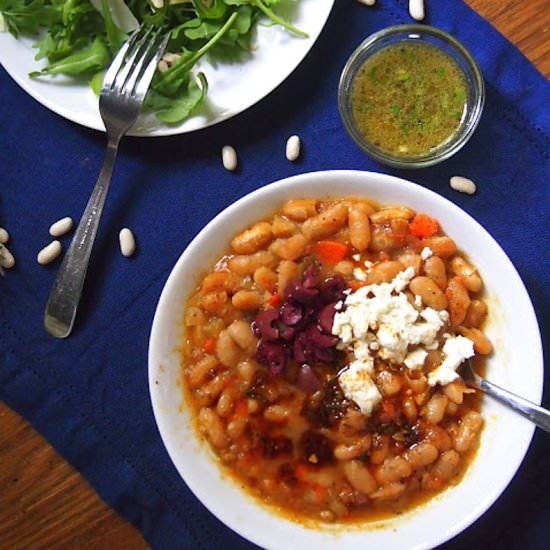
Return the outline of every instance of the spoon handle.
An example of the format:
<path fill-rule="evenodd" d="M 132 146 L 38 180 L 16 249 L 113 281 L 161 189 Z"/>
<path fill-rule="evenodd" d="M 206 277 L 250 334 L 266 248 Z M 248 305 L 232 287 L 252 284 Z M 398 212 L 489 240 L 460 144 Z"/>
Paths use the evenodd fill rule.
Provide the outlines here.
<path fill-rule="evenodd" d="M 550 433 L 550 411 L 527 400 L 486 380 L 482 379 L 478 381 L 481 390 L 490 395 L 499 401 L 509 406 L 519 413 L 533 422 L 540 428 Z"/>

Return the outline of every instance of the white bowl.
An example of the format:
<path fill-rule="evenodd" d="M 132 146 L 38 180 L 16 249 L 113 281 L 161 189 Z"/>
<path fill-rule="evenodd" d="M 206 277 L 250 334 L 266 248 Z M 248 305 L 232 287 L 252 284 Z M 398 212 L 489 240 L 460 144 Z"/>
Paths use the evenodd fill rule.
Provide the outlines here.
<path fill-rule="evenodd" d="M 490 310 L 490 321 L 485 329 L 494 344 L 495 352 L 488 362 L 487 376 L 494 382 L 540 404 L 543 384 L 543 364 L 540 334 L 530 299 L 513 265 L 496 242 L 476 221 L 455 205 L 435 193 L 413 183 L 383 174 L 352 171 L 329 171 L 298 175 L 266 186 L 244 197 L 219 214 L 197 235 L 178 260 L 167 281 L 158 304 L 151 332 L 149 354 L 149 386 L 154 413 L 164 443 L 173 462 L 184 481 L 208 509 L 234 531 L 264 548 L 297 549 L 319 547 L 324 549 L 349 548 L 419 549 L 437 546 L 459 533 L 485 512 L 504 490 L 516 472 L 529 446 L 534 428 L 528 421 L 487 397 L 481 410 L 486 422 L 478 452 L 462 481 L 422 506 L 397 518 L 363 525 L 312 529 L 281 517 L 244 493 L 229 477 L 223 476 L 208 445 L 198 439 L 182 393 L 178 347 L 181 341 L 183 311 L 186 298 L 194 289 L 199 278 L 228 248 L 230 238 L 251 223 L 273 212 L 287 199 L 302 197 L 324 197 L 367 196 L 383 203 L 408 205 L 439 220 L 445 232 L 452 237 L 478 268 L 485 282 Z"/>

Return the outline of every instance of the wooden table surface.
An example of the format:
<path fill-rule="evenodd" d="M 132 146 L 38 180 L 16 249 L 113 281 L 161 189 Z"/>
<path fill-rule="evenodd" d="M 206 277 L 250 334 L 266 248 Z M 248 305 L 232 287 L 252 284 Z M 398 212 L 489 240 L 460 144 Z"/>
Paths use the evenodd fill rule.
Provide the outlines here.
<path fill-rule="evenodd" d="M 0 404 L 0 549 L 75 548 L 141 549 L 148 547 L 140 533 L 106 505 L 89 485 L 30 425 L 4 404 Z M 550 79 L 550 0 L 466 0 L 469 4 L 494 25 L 498 30 L 519 47 L 546 77 Z M 428 8 L 437 9 L 437 1 L 427 1 Z"/>

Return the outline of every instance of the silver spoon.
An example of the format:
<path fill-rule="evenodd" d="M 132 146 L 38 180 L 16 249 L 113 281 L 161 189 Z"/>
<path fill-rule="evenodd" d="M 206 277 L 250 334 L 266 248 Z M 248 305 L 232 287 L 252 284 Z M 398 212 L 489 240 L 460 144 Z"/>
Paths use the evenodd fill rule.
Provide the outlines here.
<path fill-rule="evenodd" d="M 550 433 L 550 411 L 531 402 L 486 380 L 478 375 L 473 368 L 470 361 L 468 359 L 460 368 L 460 372 L 466 384 L 471 387 L 484 392 L 499 401 L 507 405 L 520 414 L 533 422 L 540 428 Z"/>

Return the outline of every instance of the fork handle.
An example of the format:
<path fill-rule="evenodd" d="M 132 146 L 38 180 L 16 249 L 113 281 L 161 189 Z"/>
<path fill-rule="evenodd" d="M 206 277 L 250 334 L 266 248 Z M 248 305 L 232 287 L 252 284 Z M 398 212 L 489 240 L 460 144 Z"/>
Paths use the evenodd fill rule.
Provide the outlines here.
<path fill-rule="evenodd" d="M 488 381 L 483 379 L 479 383 L 480 388 L 486 393 L 501 402 L 509 406 L 547 432 L 550 432 L 550 411 L 531 402 L 523 398 Z"/>
<path fill-rule="evenodd" d="M 71 333 L 81 296 L 91 253 L 105 201 L 109 188 L 114 165 L 116 159 L 120 137 L 109 137 L 105 159 L 96 183 L 70 245 L 64 257 L 56 277 L 46 306 L 44 318 L 44 326 L 49 333 L 58 338 L 65 338 Z"/>

